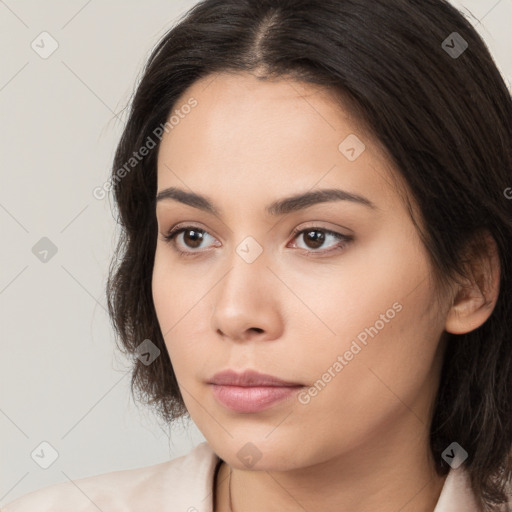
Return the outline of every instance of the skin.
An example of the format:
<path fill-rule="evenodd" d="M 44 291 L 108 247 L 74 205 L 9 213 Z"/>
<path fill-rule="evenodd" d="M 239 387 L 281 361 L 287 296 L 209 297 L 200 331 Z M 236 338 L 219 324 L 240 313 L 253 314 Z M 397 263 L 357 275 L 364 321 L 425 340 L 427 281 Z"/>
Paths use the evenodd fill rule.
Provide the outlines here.
<path fill-rule="evenodd" d="M 162 138 L 158 156 L 158 192 L 172 186 L 207 196 L 221 212 L 218 216 L 171 199 L 158 201 L 156 209 L 159 230 L 152 285 L 157 316 L 184 400 L 191 417 L 223 462 L 216 480 L 215 511 L 229 511 L 227 481 L 230 467 L 233 508 L 237 511 L 325 511 L 432 512 L 445 479 L 436 475 L 428 440 L 432 406 L 438 385 L 444 347 L 443 331 L 463 333 L 479 327 L 490 315 L 496 296 L 489 307 L 472 287 L 463 292 L 455 287 L 437 302 L 427 253 L 392 181 L 394 171 L 384 149 L 364 131 L 356 120 L 323 88 L 286 79 L 262 81 L 250 73 L 220 74 L 198 80 L 182 95 L 175 109 L 193 96 L 199 103 Z M 377 322 L 396 302 L 403 306 L 347 363 L 308 403 L 301 403 L 296 395 L 257 413 L 237 413 L 226 408 L 215 399 L 207 382 L 217 372 L 229 368 L 239 371 L 250 368 L 310 387 L 350 348 L 357 335 Z M 297 193 L 335 187 L 366 197 L 376 205 L 375 210 L 351 201 L 326 202 L 276 218 L 263 211 L 270 202 Z M 291 230 L 315 227 L 354 236 L 340 251 L 326 252 L 338 246 L 340 241 L 326 234 L 323 245 L 302 234 L 294 236 Z M 337 147 L 350 134 L 356 134 L 367 148 L 355 161 L 349 161 Z M 252 263 L 247 263 L 235 250 L 250 235 L 264 250 Z M 185 231 L 170 243 L 162 238 L 177 224 L 206 230 L 202 243 Z M 255 446 L 262 457 L 250 468 L 236 455 L 247 442 Z M 197 254 L 190 258 L 178 255 L 174 247 Z M 492 280 L 496 294 L 498 276 Z"/>

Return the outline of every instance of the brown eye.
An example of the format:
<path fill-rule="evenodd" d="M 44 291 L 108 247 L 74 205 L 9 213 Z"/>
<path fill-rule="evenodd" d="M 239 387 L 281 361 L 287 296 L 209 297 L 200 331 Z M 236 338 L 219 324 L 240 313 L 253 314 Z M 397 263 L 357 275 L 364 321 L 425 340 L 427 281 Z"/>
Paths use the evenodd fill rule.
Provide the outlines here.
<path fill-rule="evenodd" d="M 294 239 L 298 240 L 302 239 L 305 247 L 301 247 L 306 250 L 308 254 L 314 255 L 317 253 L 320 255 L 337 251 L 342 249 L 352 240 L 351 236 L 344 235 L 324 228 L 311 227 L 302 230 L 294 229 Z M 329 244 L 327 249 L 319 250 L 329 241 L 338 242 L 333 244 Z"/>
<path fill-rule="evenodd" d="M 183 240 L 186 246 L 193 248 L 198 248 L 203 240 L 204 236 L 204 232 L 200 230 L 193 228 L 195 229 L 183 229 Z"/>
<path fill-rule="evenodd" d="M 305 242 L 308 247 L 313 249 L 317 249 L 321 247 L 325 241 L 325 234 L 318 230 L 310 230 L 304 232 L 304 236 L 303 238 Z"/>
<path fill-rule="evenodd" d="M 213 239 L 205 230 L 192 226 L 178 227 L 180 226 L 171 229 L 167 235 L 162 236 L 162 239 L 169 244 L 181 255 L 197 255 L 206 251 L 200 250 L 194 250 L 204 248 L 203 242 L 209 237 Z"/>

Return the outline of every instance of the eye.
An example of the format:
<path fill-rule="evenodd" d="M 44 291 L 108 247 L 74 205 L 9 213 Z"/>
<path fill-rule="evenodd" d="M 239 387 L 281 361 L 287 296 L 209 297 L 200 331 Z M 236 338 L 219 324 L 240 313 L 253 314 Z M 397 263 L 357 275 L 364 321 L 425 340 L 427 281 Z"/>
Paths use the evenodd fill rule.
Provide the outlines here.
<path fill-rule="evenodd" d="M 320 227 L 313 226 L 301 230 L 296 228 L 293 232 L 294 238 L 298 238 L 302 237 L 306 247 L 301 247 L 306 250 L 308 255 L 312 253 L 327 253 L 336 252 L 345 248 L 346 244 L 351 241 L 353 237 Z M 338 242 L 330 246 L 334 248 L 324 250 L 319 250 L 329 240 Z"/>
<path fill-rule="evenodd" d="M 331 253 L 343 250 L 347 244 L 354 238 L 322 227 L 313 226 L 301 230 L 296 228 L 293 232 L 294 239 L 299 238 L 302 234 L 306 247 L 298 247 L 306 250 L 306 255 Z M 209 238 L 216 240 L 213 236 L 209 235 L 207 231 L 192 225 L 186 226 L 180 226 L 178 225 L 170 230 L 167 235 L 162 235 L 162 240 L 172 245 L 174 250 L 181 256 L 186 256 L 193 257 L 205 252 L 203 242 Z M 323 250 L 319 250 L 329 240 L 336 242 L 331 249 Z M 184 246 L 185 250 L 179 248 Z"/>
<path fill-rule="evenodd" d="M 169 231 L 167 235 L 162 235 L 162 239 L 167 243 L 171 244 L 178 253 L 183 256 L 193 256 L 204 251 L 197 251 L 181 250 L 176 242 L 181 240 L 180 245 L 183 247 L 191 249 L 196 249 L 200 248 L 202 243 L 208 237 L 215 239 L 203 229 L 192 226 L 183 226 L 185 227 L 176 226 Z"/>

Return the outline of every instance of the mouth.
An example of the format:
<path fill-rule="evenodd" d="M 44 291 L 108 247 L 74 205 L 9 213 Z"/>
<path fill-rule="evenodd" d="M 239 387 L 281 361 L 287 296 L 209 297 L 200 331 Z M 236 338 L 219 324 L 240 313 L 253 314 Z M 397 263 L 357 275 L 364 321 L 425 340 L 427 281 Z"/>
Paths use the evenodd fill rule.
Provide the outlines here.
<path fill-rule="evenodd" d="M 228 369 L 215 374 L 208 382 L 210 384 L 230 386 L 249 387 L 261 386 L 266 387 L 294 387 L 301 386 L 304 384 L 297 382 L 287 381 L 271 375 L 258 372 L 254 370 L 246 370 L 241 373 Z"/>
<path fill-rule="evenodd" d="M 303 388 L 303 384 L 284 380 L 274 376 L 257 372 L 253 370 L 247 370 L 242 373 L 238 373 L 232 370 L 227 370 L 214 375 L 208 383 L 216 399 L 225 407 L 231 410 L 242 413 L 254 413 L 264 410 L 277 403 L 289 398 Z"/>

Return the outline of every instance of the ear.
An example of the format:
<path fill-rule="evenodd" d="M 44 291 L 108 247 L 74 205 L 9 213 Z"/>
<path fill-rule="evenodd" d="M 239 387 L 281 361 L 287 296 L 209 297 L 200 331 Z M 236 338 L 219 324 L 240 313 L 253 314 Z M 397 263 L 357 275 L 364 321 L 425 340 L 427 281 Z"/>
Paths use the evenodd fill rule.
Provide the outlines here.
<path fill-rule="evenodd" d="M 454 334 L 462 334 L 470 332 L 481 326 L 490 316 L 498 300 L 500 276 L 501 270 L 497 246 L 494 238 L 487 230 L 480 233 L 468 254 L 469 258 L 468 262 L 470 274 L 474 277 L 470 280 L 466 279 L 464 284 L 459 284 L 455 287 L 453 302 L 446 319 L 445 330 Z"/>

